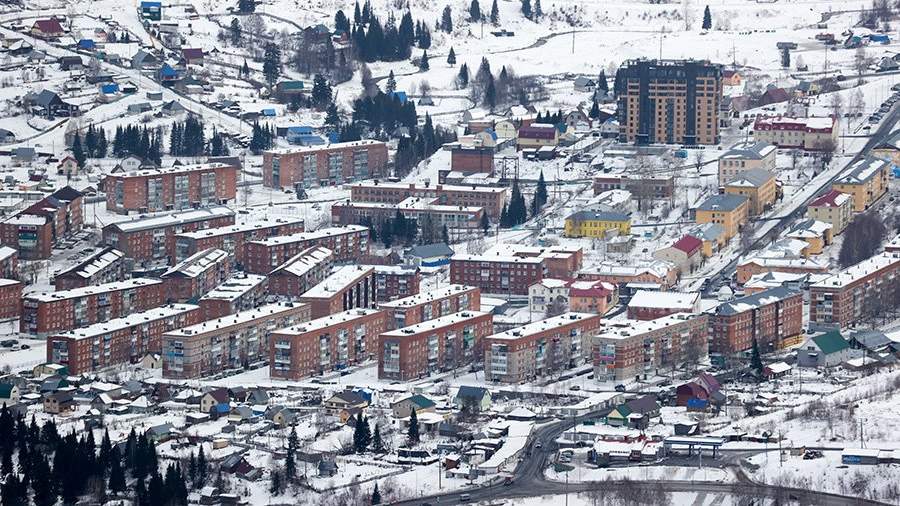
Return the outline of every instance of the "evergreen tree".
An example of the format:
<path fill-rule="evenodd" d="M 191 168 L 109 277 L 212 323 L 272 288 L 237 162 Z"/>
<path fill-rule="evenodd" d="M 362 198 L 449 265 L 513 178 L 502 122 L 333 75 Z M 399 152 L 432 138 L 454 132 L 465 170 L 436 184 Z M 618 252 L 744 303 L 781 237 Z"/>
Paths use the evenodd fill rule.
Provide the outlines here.
<path fill-rule="evenodd" d="M 480 6 L 478 0 L 472 0 L 469 9 L 469 17 L 471 22 L 477 22 L 481 21 L 482 16 Z"/>
<path fill-rule="evenodd" d="M 87 130 L 84 140 L 84 147 L 85 153 L 88 158 L 94 157 L 96 152 L 97 147 L 98 137 L 93 125 L 90 125 Z"/>
<path fill-rule="evenodd" d="M 387 80 L 386 85 L 386 90 L 388 94 L 395 92 L 397 84 L 393 70 L 390 70 Z"/>
<path fill-rule="evenodd" d="M 372 437 L 372 441 L 371 448 L 373 452 L 378 453 L 384 453 L 385 449 L 380 430 L 380 426 L 377 422 L 375 425 L 374 432 Z"/>
<path fill-rule="evenodd" d="M 248 65 L 246 59 L 245 59 L 241 68 L 241 74 L 245 77 L 249 77 L 250 75 L 250 70 Z"/>
<path fill-rule="evenodd" d="M 485 234 L 489 231 L 490 225 L 489 219 L 486 213 L 483 213 L 481 219 L 480 224 L 482 229 Z"/>
<path fill-rule="evenodd" d="M 314 107 L 320 110 L 324 110 L 332 101 L 332 92 L 331 87 L 327 79 L 322 74 L 317 74 L 314 76 L 313 87 L 311 94 L 311 99 Z"/>
<path fill-rule="evenodd" d="M 360 7 L 358 2 L 359 1 L 355 2 L 354 11 L 354 15 L 353 21 L 355 25 L 359 25 L 362 23 L 361 16 Z"/>
<path fill-rule="evenodd" d="M 108 151 L 108 143 L 105 132 L 105 129 L 101 128 L 100 127 L 97 148 L 95 155 L 96 158 L 106 158 Z"/>
<path fill-rule="evenodd" d="M 421 58 L 419 64 L 419 70 L 424 72 L 429 70 L 430 67 L 429 62 L 429 58 L 427 54 L 427 50 L 424 50 Z"/>
<path fill-rule="evenodd" d="M 380 505 L 382 500 L 381 496 L 379 491 L 377 482 L 376 481 L 373 491 L 371 499 L 371 504 L 374 505 Z"/>
<path fill-rule="evenodd" d="M 196 485 L 197 479 L 197 470 L 196 455 L 192 450 L 189 457 L 188 468 L 188 478 L 193 485 Z"/>
<path fill-rule="evenodd" d="M 204 451 L 203 446 L 201 445 L 198 456 L 197 463 L 197 476 L 198 480 L 197 487 L 202 487 L 206 482 L 208 474 L 208 467 L 207 462 Z"/>
<path fill-rule="evenodd" d="M 51 470 L 48 461 L 44 455 L 38 454 L 34 463 L 34 479 L 29 480 L 33 491 L 33 498 L 34 506 L 53 506 L 57 501 L 57 494 L 51 476 Z"/>
<path fill-rule="evenodd" d="M 272 495 L 280 495 L 282 491 L 281 474 L 277 469 L 273 469 L 271 473 L 271 480 L 270 491 Z"/>
<path fill-rule="evenodd" d="M 432 39 L 430 30 L 427 25 L 423 23 L 420 30 L 419 35 L 417 38 L 418 43 L 418 47 L 422 49 L 426 49 L 430 48 Z"/>
<path fill-rule="evenodd" d="M 704 12 L 702 24 L 702 30 L 710 30 L 712 27 L 712 22 L 711 13 L 710 9 L 708 5 L 706 5 Z"/>
<path fill-rule="evenodd" d="M 296 468 L 295 455 L 298 445 L 297 435 L 294 427 L 293 426 L 288 439 L 288 445 L 285 463 L 285 477 L 288 482 L 292 482 L 296 476 Z"/>
<path fill-rule="evenodd" d="M 490 77 L 487 82 L 487 85 L 485 89 L 484 104 L 488 106 L 492 112 L 495 107 L 497 102 L 497 95 L 493 77 Z"/>
<path fill-rule="evenodd" d="M 230 24 L 230 34 L 231 42 L 233 46 L 239 46 L 241 42 L 242 31 L 239 20 L 237 18 L 233 18 Z"/>
<path fill-rule="evenodd" d="M 442 228 L 442 239 L 445 244 L 450 244 L 450 239 L 447 225 L 445 223 Z"/>
<path fill-rule="evenodd" d="M 447 4 L 444 9 L 442 14 L 440 26 L 441 30 L 447 33 L 452 33 L 453 29 L 452 14 L 451 7 Z"/>
<path fill-rule="evenodd" d="M 357 453 L 363 453 L 367 447 L 364 444 L 363 419 L 363 416 L 361 412 L 359 412 L 356 417 L 354 427 L 353 441 L 354 451 Z"/>
<path fill-rule="evenodd" d="M 499 22 L 499 12 L 497 2 L 497 0 L 493 0 L 490 15 L 490 21 L 492 25 L 497 26 Z"/>
<path fill-rule="evenodd" d="M 609 89 L 607 77 L 604 70 L 601 69 L 598 78 L 597 85 L 597 89 L 605 95 L 609 93 Z"/>
<path fill-rule="evenodd" d="M 453 47 L 451 47 L 451 48 L 448 55 L 447 60 L 448 65 L 453 66 L 456 64 L 456 56 Z"/>
<path fill-rule="evenodd" d="M 327 108 L 325 122 L 325 124 L 330 126 L 336 129 L 339 129 L 341 122 L 338 110 L 336 105 L 333 101 Z"/>
<path fill-rule="evenodd" d="M 255 11 L 256 4 L 255 0 L 238 0 L 238 8 L 240 12 L 245 14 L 247 13 L 251 13 Z"/>
<path fill-rule="evenodd" d="M 122 468 L 120 455 L 117 448 L 112 448 L 110 456 L 109 490 L 116 495 L 121 494 L 125 489 L 126 485 L 124 472 Z"/>
<path fill-rule="evenodd" d="M 532 19 L 532 9 L 530 0 L 521 0 L 521 11 L 524 17 L 528 19 Z"/>
<path fill-rule="evenodd" d="M 420 438 L 419 431 L 417 414 L 414 408 L 410 415 L 409 426 L 407 434 L 408 435 L 409 443 L 412 444 L 418 443 Z"/>
<path fill-rule="evenodd" d="M 591 108 L 589 114 L 589 118 L 594 119 L 598 119 L 600 115 L 599 105 L 597 101 L 595 100 L 594 100 Z"/>
<path fill-rule="evenodd" d="M 263 66 L 263 73 L 266 80 L 270 87 L 273 86 L 278 79 L 281 73 L 281 52 L 279 48 L 276 44 L 270 42 L 266 44 L 265 48 Z"/>
<path fill-rule="evenodd" d="M 342 10 L 338 10 L 335 14 L 334 22 L 335 30 L 350 33 L 350 22 Z"/>
<path fill-rule="evenodd" d="M 536 188 L 535 197 L 539 202 L 540 206 L 544 206 L 548 201 L 548 194 L 546 182 L 542 171 L 541 170 L 539 177 Z"/>
<path fill-rule="evenodd" d="M 757 377 L 761 377 L 763 372 L 763 364 L 761 358 L 758 342 L 755 338 L 753 341 L 750 360 L 750 368 L 753 370 Z"/>
<path fill-rule="evenodd" d="M 543 13 L 542 14 L 541 1 L 539 0 L 535 0 L 534 6 L 534 10 L 533 12 L 535 21 L 542 17 Z"/>
<path fill-rule="evenodd" d="M 456 81 L 459 88 L 463 89 L 467 87 L 469 82 L 469 73 L 468 68 L 466 63 L 463 63 L 460 68 Z"/>
<path fill-rule="evenodd" d="M 73 156 L 77 162 L 79 168 L 83 168 L 85 164 L 87 158 L 83 149 L 82 144 L 80 133 L 76 132 L 73 140 L 72 147 Z"/>

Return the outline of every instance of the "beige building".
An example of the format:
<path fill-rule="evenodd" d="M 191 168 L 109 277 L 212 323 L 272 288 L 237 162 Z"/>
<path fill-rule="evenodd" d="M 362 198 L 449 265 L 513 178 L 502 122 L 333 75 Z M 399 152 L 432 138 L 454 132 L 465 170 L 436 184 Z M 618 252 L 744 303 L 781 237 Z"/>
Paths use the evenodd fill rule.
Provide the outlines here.
<path fill-rule="evenodd" d="M 755 120 L 752 134 L 756 141 L 769 143 L 781 148 L 798 148 L 811 151 L 834 150 L 837 145 L 838 137 L 838 122 L 834 118 L 826 117 L 793 118 L 787 117 L 760 117 Z"/>
<path fill-rule="evenodd" d="M 884 160 L 871 157 L 866 157 L 859 160 L 845 170 L 832 184 L 832 189 L 851 195 L 853 202 L 853 211 L 858 212 L 863 212 L 888 191 L 891 164 Z"/>
<path fill-rule="evenodd" d="M 724 240 L 727 241 L 739 233 L 749 216 L 749 199 L 745 196 L 730 194 L 716 194 L 702 203 L 695 211 L 695 220 L 697 224 L 715 223 L 722 226 L 724 230 Z"/>
<path fill-rule="evenodd" d="M 719 143 L 719 111 L 722 98 L 722 66 L 705 61 L 685 60 L 649 60 L 642 59 L 627 61 L 617 70 L 614 89 L 618 101 L 619 141 L 643 144 L 665 143 L 690 145 Z"/>
<path fill-rule="evenodd" d="M 751 216 L 756 216 L 766 211 L 775 202 L 777 189 L 775 177 L 771 172 L 761 169 L 750 169 L 742 171 L 724 185 L 725 193 L 744 196 L 749 199 L 749 206 L 748 211 Z"/>
<path fill-rule="evenodd" d="M 720 184 L 730 181 L 741 172 L 752 169 L 760 169 L 768 171 L 774 171 L 776 167 L 776 155 L 777 149 L 771 144 L 763 142 L 742 141 L 734 145 L 718 159 L 718 176 Z"/>
<path fill-rule="evenodd" d="M 807 210 L 807 216 L 818 221 L 828 223 L 832 225 L 832 233 L 835 235 L 840 234 L 849 224 L 852 219 L 853 213 L 853 200 L 852 195 L 835 190 L 832 190 L 809 203 Z"/>

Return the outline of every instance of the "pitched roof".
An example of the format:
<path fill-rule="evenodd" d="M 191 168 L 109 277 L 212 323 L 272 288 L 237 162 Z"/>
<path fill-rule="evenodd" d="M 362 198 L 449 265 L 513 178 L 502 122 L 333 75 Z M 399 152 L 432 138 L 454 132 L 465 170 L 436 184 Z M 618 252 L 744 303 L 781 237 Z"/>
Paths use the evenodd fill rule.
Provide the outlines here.
<path fill-rule="evenodd" d="M 414 247 L 409 250 L 409 254 L 412 256 L 422 258 L 430 258 L 444 256 L 451 256 L 454 254 L 454 250 L 444 243 L 435 243 L 433 244 L 422 245 Z"/>
<path fill-rule="evenodd" d="M 809 203 L 809 207 L 839 207 L 851 200 L 851 195 L 832 189 L 827 193 L 815 199 Z"/>
<path fill-rule="evenodd" d="M 839 331 L 832 331 L 812 338 L 817 347 L 826 355 L 829 355 L 843 350 L 849 348 L 849 344 L 842 336 Z"/>
<path fill-rule="evenodd" d="M 748 187 L 760 187 L 767 183 L 774 178 L 774 175 L 765 169 L 747 169 L 739 172 L 730 180 L 726 183 L 727 186 Z"/>
<path fill-rule="evenodd" d="M 635 399 L 631 400 L 626 403 L 631 412 L 639 413 L 643 414 L 654 411 L 657 411 L 661 408 L 654 395 L 646 395 Z"/>
<path fill-rule="evenodd" d="M 672 247 L 684 252 L 689 255 L 691 255 L 702 248 L 702 241 L 698 238 L 691 235 L 686 235 L 673 244 Z"/>
<path fill-rule="evenodd" d="M 36 21 L 33 26 L 39 30 L 44 33 L 59 33 L 63 32 L 63 28 L 59 22 L 54 16 L 49 19 L 40 19 Z"/>
<path fill-rule="evenodd" d="M 630 217 L 628 215 L 621 213 L 609 211 L 604 211 L 585 210 L 574 213 L 565 219 L 577 222 L 586 221 L 597 221 L 620 222 L 630 221 Z"/>
<path fill-rule="evenodd" d="M 478 400 L 482 399 L 487 391 L 484 387 L 464 386 L 460 386 L 456 396 L 458 398 L 469 398 Z"/>
<path fill-rule="evenodd" d="M 413 403 L 421 409 L 427 408 L 435 406 L 435 403 L 431 400 L 419 394 L 415 394 L 406 399 Z"/>
<path fill-rule="evenodd" d="M 776 150 L 775 146 L 766 142 L 741 141 L 735 144 L 721 157 L 722 159 L 737 158 L 759 160 L 772 153 Z"/>
<path fill-rule="evenodd" d="M 212 396 L 214 400 L 218 403 L 228 403 L 230 400 L 229 394 L 227 389 L 223 388 L 217 388 L 206 393 L 211 396 Z"/>
<path fill-rule="evenodd" d="M 697 209 L 699 211 L 733 211 L 749 199 L 745 196 L 730 194 L 717 194 L 712 196 L 703 202 Z"/>
<path fill-rule="evenodd" d="M 201 59 L 204 57 L 203 50 L 199 48 L 182 48 L 182 55 L 185 59 L 190 60 L 197 59 Z"/>
<path fill-rule="evenodd" d="M 334 394 L 329 400 L 336 398 L 342 401 L 347 404 L 355 405 L 362 404 L 367 402 L 364 398 L 357 394 L 348 390 L 347 390 Z"/>
<path fill-rule="evenodd" d="M 780 301 L 799 294 L 799 292 L 780 286 L 778 286 L 724 303 L 716 307 L 712 312 L 717 315 L 727 316 L 734 315 Z"/>

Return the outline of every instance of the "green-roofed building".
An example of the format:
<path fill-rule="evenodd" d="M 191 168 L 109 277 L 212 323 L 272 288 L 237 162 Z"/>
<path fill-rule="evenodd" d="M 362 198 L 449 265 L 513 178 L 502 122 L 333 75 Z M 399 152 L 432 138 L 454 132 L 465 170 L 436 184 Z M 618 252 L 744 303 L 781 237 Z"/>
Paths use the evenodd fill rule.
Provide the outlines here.
<path fill-rule="evenodd" d="M 797 352 L 798 365 L 802 367 L 832 367 L 852 358 L 858 354 L 850 346 L 847 340 L 837 330 L 810 336 Z"/>

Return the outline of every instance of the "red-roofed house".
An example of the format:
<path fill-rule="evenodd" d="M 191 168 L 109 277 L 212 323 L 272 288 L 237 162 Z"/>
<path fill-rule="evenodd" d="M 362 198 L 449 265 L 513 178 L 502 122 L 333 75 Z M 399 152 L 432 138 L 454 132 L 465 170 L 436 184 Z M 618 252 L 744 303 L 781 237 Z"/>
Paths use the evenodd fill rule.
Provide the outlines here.
<path fill-rule="evenodd" d="M 57 38 L 63 35 L 64 31 L 59 21 L 55 18 L 52 17 L 48 19 L 42 19 L 36 20 L 31 29 L 31 35 L 37 38 L 46 39 L 52 39 Z"/>
<path fill-rule="evenodd" d="M 182 58 L 185 65 L 197 65 L 202 66 L 204 63 L 204 57 L 203 50 L 198 48 L 182 48 Z"/>
<path fill-rule="evenodd" d="M 832 190 L 809 203 L 807 210 L 807 216 L 813 219 L 832 224 L 832 235 L 840 234 L 852 220 L 853 212 L 853 200 L 851 195 L 836 190 Z"/>
<path fill-rule="evenodd" d="M 670 246 L 656 251 L 653 255 L 654 259 L 669 262 L 675 265 L 680 274 L 689 273 L 702 263 L 703 257 L 703 240 L 691 235 L 686 235 Z"/>
<path fill-rule="evenodd" d="M 731 70 L 727 69 L 722 71 L 722 84 L 725 86 L 739 86 L 742 82 L 742 78 L 740 74 L 737 70 Z"/>
<path fill-rule="evenodd" d="M 573 312 L 598 314 L 602 315 L 618 303 L 618 294 L 617 285 L 603 281 L 574 281 L 569 286 L 569 310 Z"/>
<path fill-rule="evenodd" d="M 517 139 L 517 150 L 530 148 L 534 149 L 538 149 L 545 146 L 557 146 L 558 142 L 558 131 L 556 127 L 550 124 L 535 123 L 531 125 L 519 128 Z"/>

